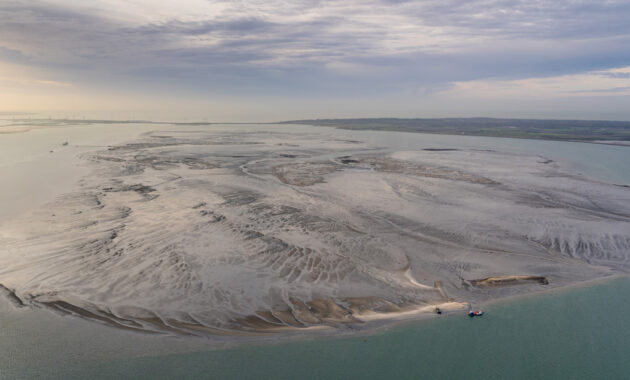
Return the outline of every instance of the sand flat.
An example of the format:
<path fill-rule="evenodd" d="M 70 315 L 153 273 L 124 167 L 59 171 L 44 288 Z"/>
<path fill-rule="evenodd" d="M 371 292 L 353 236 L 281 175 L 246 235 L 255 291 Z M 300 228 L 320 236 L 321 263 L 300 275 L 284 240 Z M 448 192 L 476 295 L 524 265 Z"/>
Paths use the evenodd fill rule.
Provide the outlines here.
<path fill-rule="evenodd" d="M 555 162 L 528 155 L 466 149 L 414 150 L 386 149 L 356 140 L 339 138 L 321 130 L 262 127 L 254 128 L 168 127 L 114 144 L 82 150 L 70 159 L 80 161 L 84 168 L 80 180 L 40 206 L 5 222 L 0 239 L 1 283 L 25 306 L 66 305 L 56 308 L 112 325 L 120 324 L 142 330 L 172 334 L 287 332 L 318 327 L 337 328 L 431 312 L 436 307 L 462 309 L 464 304 L 538 290 L 544 277 L 553 287 L 611 275 L 627 269 L 630 253 L 630 193 L 628 189 L 572 175 Z"/>

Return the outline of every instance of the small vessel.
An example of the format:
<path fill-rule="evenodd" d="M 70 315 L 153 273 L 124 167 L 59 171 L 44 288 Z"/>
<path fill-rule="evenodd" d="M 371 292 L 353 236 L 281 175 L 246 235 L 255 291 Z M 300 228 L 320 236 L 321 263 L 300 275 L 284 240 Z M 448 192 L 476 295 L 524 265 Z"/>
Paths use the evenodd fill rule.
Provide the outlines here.
<path fill-rule="evenodd" d="M 67 140 L 66 142 L 63 142 L 62 144 L 63 146 L 67 146 L 68 144 Z"/>
<path fill-rule="evenodd" d="M 484 315 L 482 310 L 477 310 L 475 311 L 469 311 L 468 315 L 471 317 L 480 316 Z"/>

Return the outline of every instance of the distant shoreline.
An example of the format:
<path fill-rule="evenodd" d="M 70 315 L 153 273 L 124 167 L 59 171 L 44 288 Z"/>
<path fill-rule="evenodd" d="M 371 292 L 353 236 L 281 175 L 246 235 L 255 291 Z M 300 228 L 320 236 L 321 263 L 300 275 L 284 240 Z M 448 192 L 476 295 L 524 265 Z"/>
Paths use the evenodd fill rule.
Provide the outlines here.
<path fill-rule="evenodd" d="M 531 139 L 554 141 L 567 141 L 626 146 L 630 146 L 630 122 L 626 121 L 559 120 L 529 119 L 464 118 L 407 119 L 389 118 L 367 118 L 365 119 L 320 119 L 285 121 L 277 124 L 293 124 L 331 127 L 348 130 L 369 130 L 450 135 Z"/>
<path fill-rule="evenodd" d="M 630 121 L 579 120 L 533 119 L 466 118 L 363 118 L 341 119 L 312 119 L 271 122 L 202 122 L 133 120 L 62 119 L 21 118 L 11 120 L 9 124 L 0 125 L 0 134 L 8 134 L 26 132 L 33 128 L 99 124 L 147 124 L 185 126 L 234 125 L 286 125 L 290 124 L 329 127 L 347 130 L 364 130 L 470 136 L 527 139 L 576 142 L 630 147 Z"/>

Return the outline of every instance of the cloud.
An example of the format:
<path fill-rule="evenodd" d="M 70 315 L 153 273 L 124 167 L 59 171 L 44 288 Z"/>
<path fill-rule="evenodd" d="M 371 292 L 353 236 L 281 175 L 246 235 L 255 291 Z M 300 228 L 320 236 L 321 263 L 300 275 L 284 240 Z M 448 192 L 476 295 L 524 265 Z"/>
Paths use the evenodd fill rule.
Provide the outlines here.
<path fill-rule="evenodd" d="M 447 91 L 451 96 L 468 98 L 472 97 L 483 98 L 536 98 L 541 99 L 589 96 L 630 96 L 630 70 L 630 66 L 601 71 L 596 71 L 578 74 L 513 80 L 495 80 L 491 79 L 459 82 L 454 82 Z"/>
<path fill-rule="evenodd" d="M 480 81 L 512 81 L 600 72 L 612 78 L 623 79 L 627 74 L 606 70 L 630 65 L 630 27 L 630 2 L 617 0 L 536 1 L 506 0 L 427 0 L 423 1 L 367 0 L 328 1 L 234 0 L 227 1 L 183 0 L 176 2 L 156 2 L 152 0 L 98 0 L 87 2 L 76 0 L 4 0 L 0 5 L 0 61 L 34 67 L 52 77 L 81 86 L 144 89 L 148 92 L 175 90 L 193 95 L 258 94 L 298 97 L 321 96 L 331 93 L 349 96 L 398 96 L 412 94 L 425 97 L 448 88 L 453 83 L 476 83 Z M 569 86 L 563 92 L 583 91 Z"/>
<path fill-rule="evenodd" d="M 624 16 L 630 16 L 630 6 L 625 2 L 573 2 L 573 7 L 554 1 L 470 1 L 347 1 L 341 2 L 319 1 L 292 2 L 288 7 L 284 1 L 254 1 L 205 2 L 216 6 L 212 12 L 200 6 L 200 1 L 184 2 L 179 8 L 166 13 L 150 1 L 120 2 L 102 0 L 100 8 L 77 7 L 75 1 L 59 1 L 58 5 L 37 1 L 10 1 L 0 6 L 1 26 L 3 42 L 16 41 L 24 48 L 34 51 L 41 57 L 54 56 L 55 49 L 69 56 L 98 57 L 109 55 L 122 59 L 126 53 L 146 54 L 159 50 L 161 46 L 219 51 L 223 48 L 236 47 L 281 53 L 304 60 L 316 60 L 330 53 L 353 58 L 402 55 L 423 52 L 451 52 L 474 47 L 486 47 L 498 42 L 521 40 L 574 40 L 584 38 L 630 37 Z"/>
<path fill-rule="evenodd" d="M 29 78 L 12 77 L 0 76 L 0 83 L 7 85 L 35 86 L 58 87 L 66 87 L 71 86 L 71 84 L 54 80 L 46 79 L 40 79 L 28 77 Z"/>
<path fill-rule="evenodd" d="M 622 93 L 626 95 L 630 95 L 630 86 L 619 86 L 621 87 L 602 88 L 598 89 L 578 90 L 574 90 L 571 92 L 576 93 L 592 93 L 607 94 Z"/>

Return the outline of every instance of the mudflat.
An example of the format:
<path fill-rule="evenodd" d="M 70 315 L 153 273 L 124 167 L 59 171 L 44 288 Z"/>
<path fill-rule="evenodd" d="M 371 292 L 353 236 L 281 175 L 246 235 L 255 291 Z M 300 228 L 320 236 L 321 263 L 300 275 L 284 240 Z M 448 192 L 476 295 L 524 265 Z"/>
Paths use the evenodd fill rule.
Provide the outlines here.
<path fill-rule="evenodd" d="M 189 335 L 242 335 L 367 326 L 372 322 L 433 312 L 437 305 L 444 311 L 461 310 L 468 304 L 626 272 L 630 250 L 630 190 L 567 173 L 561 165 L 543 157 L 467 149 L 399 150 L 377 147 L 352 139 L 341 139 L 325 132 L 264 128 L 228 130 L 206 126 L 174 127 L 145 133 L 130 141 L 81 152 L 81 162 L 90 169 L 74 188 L 37 209 L 3 224 L 0 245 L 2 291 L 17 305 L 41 306 L 121 328 L 144 332 Z"/>

